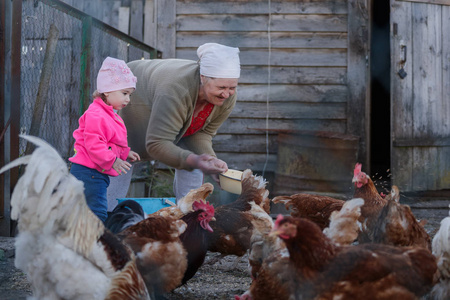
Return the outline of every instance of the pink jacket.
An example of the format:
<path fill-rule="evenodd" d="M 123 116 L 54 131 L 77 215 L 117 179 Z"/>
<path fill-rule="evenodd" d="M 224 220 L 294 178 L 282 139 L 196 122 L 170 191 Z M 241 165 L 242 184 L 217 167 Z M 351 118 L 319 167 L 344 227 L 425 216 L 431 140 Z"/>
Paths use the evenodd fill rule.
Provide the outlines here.
<path fill-rule="evenodd" d="M 96 98 L 79 120 L 79 125 L 78 129 L 74 131 L 73 136 L 75 139 L 75 155 L 69 159 L 69 161 L 91 168 L 108 175 L 115 176 L 119 175 L 112 167 L 117 157 L 126 160 L 128 156 L 130 149 L 127 142 L 127 131 L 124 122 L 120 116 L 113 110 L 112 106 L 105 104 L 101 98 Z"/>

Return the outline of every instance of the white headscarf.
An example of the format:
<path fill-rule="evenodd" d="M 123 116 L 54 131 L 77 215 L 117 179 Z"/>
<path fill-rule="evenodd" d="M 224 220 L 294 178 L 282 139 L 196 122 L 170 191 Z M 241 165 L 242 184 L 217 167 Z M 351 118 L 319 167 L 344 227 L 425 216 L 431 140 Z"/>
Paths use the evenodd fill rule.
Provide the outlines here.
<path fill-rule="evenodd" d="M 199 58 L 200 68 L 200 74 L 206 76 L 216 78 L 240 78 L 240 70 L 239 49 L 237 48 L 230 47 L 215 43 L 207 43 L 200 46 L 197 50 L 197 54 Z"/>

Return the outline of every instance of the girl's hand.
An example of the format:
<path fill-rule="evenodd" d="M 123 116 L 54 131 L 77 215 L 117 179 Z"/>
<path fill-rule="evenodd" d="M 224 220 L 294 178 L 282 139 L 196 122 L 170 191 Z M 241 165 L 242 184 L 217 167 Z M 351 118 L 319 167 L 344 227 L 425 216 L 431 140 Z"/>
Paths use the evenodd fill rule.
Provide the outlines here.
<path fill-rule="evenodd" d="M 122 175 L 122 173 L 126 174 L 129 169 L 130 171 L 131 165 L 130 163 L 119 158 L 116 158 L 116 160 L 113 165 L 113 169 L 120 175 Z"/>
<path fill-rule="evenodd" d="M 140 160 L 140 158 L 139 154 L 135 152 L 130 150 L 129 154 L 128 155 L 128 160 L 129 158 L 132 162 Z"/>

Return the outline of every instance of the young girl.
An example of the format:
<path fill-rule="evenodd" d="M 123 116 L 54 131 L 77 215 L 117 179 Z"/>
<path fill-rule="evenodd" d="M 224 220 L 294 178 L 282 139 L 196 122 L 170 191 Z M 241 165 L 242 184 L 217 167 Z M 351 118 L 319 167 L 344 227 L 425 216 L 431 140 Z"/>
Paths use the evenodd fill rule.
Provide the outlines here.
<path fill-rule="evenodd" d="M 97 77 L 97 90 L 93 93 L 94 98 L 93 102 L 79 120 L 79 128 L 72 133 L 75 140 L 75 155 L 68 160 L 73 163 L 70 172 L 78 179 L 84 182 L 86 201 L 91 210 L 104 222 L 107 217 L 107 188 L 110 182 L 109 176 L 125 175 L 132 165 L 127 160 L 133 161 L 140 160 L 140 156 L 128 147 L 126 127 L 122 119 L 117 113 L 130 102 L 130 96 L 136 88 L 136 78 L 123 60 L 107 57 L 103 63 Z"/>

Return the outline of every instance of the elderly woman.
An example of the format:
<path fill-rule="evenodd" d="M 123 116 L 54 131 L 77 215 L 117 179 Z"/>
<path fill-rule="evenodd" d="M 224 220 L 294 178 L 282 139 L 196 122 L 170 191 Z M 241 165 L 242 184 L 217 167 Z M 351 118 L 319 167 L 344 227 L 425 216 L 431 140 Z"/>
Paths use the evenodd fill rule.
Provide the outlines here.
<path fill-rule="evenodd" d="M 227 163 L 217 158 L 212 146 L 212 139 L 221 125 L 229 116 L 236 102 L 236 90 L 240 74 L 239 49 L 213 43 L 208 43 L 199 47 L 197 51 L 199 61 L 176 59 L 143 60 L 133 61 L 128 64 L 131 70 L 138 79 L 136 89 L 131 98 L 131 104 L 120 112 L 128 131 L 128 140 L 130 147 L 136 151 L 143 159 L 154 159 L 176 169 L 174 183 L 174 192 L 178 200 L 192 189 L 197 188 L 203 183 L 204 174 L 209 174 L 218 182 L 218 174 L 228 170 Z"/>

